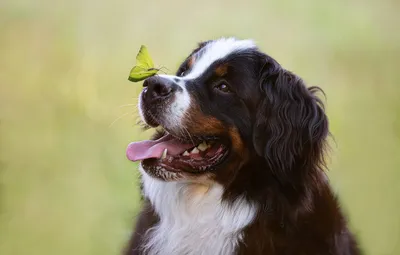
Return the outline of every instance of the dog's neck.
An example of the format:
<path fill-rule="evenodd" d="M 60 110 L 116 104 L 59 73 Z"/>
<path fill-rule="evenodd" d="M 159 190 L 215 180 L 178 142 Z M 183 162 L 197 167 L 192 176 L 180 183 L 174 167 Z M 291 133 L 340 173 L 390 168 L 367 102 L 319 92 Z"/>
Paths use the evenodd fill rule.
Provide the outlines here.
<path fill-rule="evenodd" d="M 243 198 L 239 198 L 229 204 L 222 200 L 223 190 L 223 186 L 216 184 L 182 183 L 183 182 L 163 182 L 150 177 L 142 170 L 143 191 L 145 196 L 149 199 L 160 219 L 159 223 L 148 232 L 146 237 L 147 241 L 144 248 L 151 254 L 232 254 L 240 241 L 242 237 L 242 229 L 252 222 L 256 215 L 257 209 L 255 205 L 248 202 Z"/>

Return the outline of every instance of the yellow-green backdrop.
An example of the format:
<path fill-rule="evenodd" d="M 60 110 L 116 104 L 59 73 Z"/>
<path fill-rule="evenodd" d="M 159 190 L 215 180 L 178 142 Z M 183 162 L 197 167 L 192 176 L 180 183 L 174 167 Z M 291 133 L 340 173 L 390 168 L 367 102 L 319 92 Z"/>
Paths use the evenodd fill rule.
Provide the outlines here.
<path fill-rule="evenodd" d="M 321 86 L 327 94 L 326 105 L 334 138 L 329 165 L 329 176 L 363 248 L 368 255 L 400 255 L 400 28 L 400 2 L 392 0 L 285 1 L 235 1 L 231 0 L 175 1 L 149 1 L 39 0 L 35 1 L 13 0 L 1 0 L 0 7 L 0 255 L 93 254 L 118 254 L 129 235 L 134 218 L 140 205 L 136 166 L 125 159 L 125 148 L 128 142 L 149 136 L 135 126 L 137 114 L 134 104 L 142 85 L 126 81 L 129 71 L 134 64 L 136 54 L 141 44 L 147 45 L 157 65 L 167 67 L 172 73 L 179 63 L 199 41 L 225 36 L 255 39 L 260 48 L 275 58 L 284 66 L 304 78 L 308 84 Z"/>

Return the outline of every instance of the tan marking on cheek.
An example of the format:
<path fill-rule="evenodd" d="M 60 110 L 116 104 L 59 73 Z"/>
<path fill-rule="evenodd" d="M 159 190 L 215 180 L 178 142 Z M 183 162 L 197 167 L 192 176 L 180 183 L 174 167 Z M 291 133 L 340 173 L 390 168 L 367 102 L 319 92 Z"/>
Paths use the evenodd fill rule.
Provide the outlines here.
<path fill-rule="evenodd" d="M 201 117 L 192 122 L 192 124 L 191 129 L 197 133 L 204 133 L 219 134 L 223 132 L 224 130 L 222 123 L 215 118 L 206 116 L 201 116 Z"/>
<path fill-rule="evenodd" d="M 184 125 L 188 130 L 190 133 L 199 134 L 211 134 L 215 135 L 223 133 L 225 130 L 223 123 L 214 117 L 212 116 L 207 116 L 202 113 L 198 106 L 196 107 L 192 107 L 188 112 L 188 117 L 186 117 L 185 116 Z"/>
<path fill-rule="evenodd" d="M 222 64 L 218 66 L 215 70 L 215 74 L 220 77 L 224 76 L 227 73 L 228 69 L 228 65 L 226 64 Z"/>
<path fill-rule="evenodd" d="M 231 127 L 228 131 L 231 140 L 233 153 L 235 154 L 226 165 L 223 169 L 219 169 L 217 175 L 216 181 L 222 184 L 222 185 L 226 185 L 232 182 L 237 174 L 237 173 L 249 159 L 249 151 L 246 147 L 236 127 Z"/>
<path fill-rule="evenodd" d="M 239 133 L 237 129 L 235 128 L 230 128 L 229 130 L 229 134 L 232 142 L 232 146 L 235 151 L 239 153 L 241 153 L 245 150 L 243 142 Z"/>

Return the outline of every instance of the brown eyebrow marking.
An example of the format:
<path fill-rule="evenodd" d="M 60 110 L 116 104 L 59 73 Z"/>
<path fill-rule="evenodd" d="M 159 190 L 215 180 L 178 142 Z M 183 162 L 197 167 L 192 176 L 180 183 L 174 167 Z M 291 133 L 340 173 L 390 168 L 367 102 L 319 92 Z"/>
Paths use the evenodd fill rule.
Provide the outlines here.
<path fill-rule="evenodd" d="M 215 73 L 216 75 L 221 77 L 223 76 L 227 73 L 228 69 L 228 64 L 223 64 L 219 65 L 215 70 Z"/>
<path fill-rule="evenodd" d="M 190 69 L 193 65 L 196 59 L 194 55 L 192 55 L 188 61 L 188 66 Z"/>

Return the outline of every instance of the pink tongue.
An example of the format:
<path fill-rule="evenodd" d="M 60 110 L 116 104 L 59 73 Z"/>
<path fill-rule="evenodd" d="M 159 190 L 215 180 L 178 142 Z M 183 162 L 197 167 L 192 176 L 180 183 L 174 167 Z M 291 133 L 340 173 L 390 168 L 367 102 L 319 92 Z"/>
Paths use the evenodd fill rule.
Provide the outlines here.
<path fill-rule="evenodd" d="M 162 155 L 165 149 L 167 149 L 167 155 L 178 155 L 182 153 L 186 150 L 191 148 L 195 146 L 194 144 L 184 144 L 180 142 L 174 138 L 170 135 L 167 135 L 157 140 L 149 140 L 138 142 L 133 142 L 128 145 L 126 152 L 127 158 L 132 161 L 136 161 L 141 160 L 152 158 L 160 158 Z"/>

